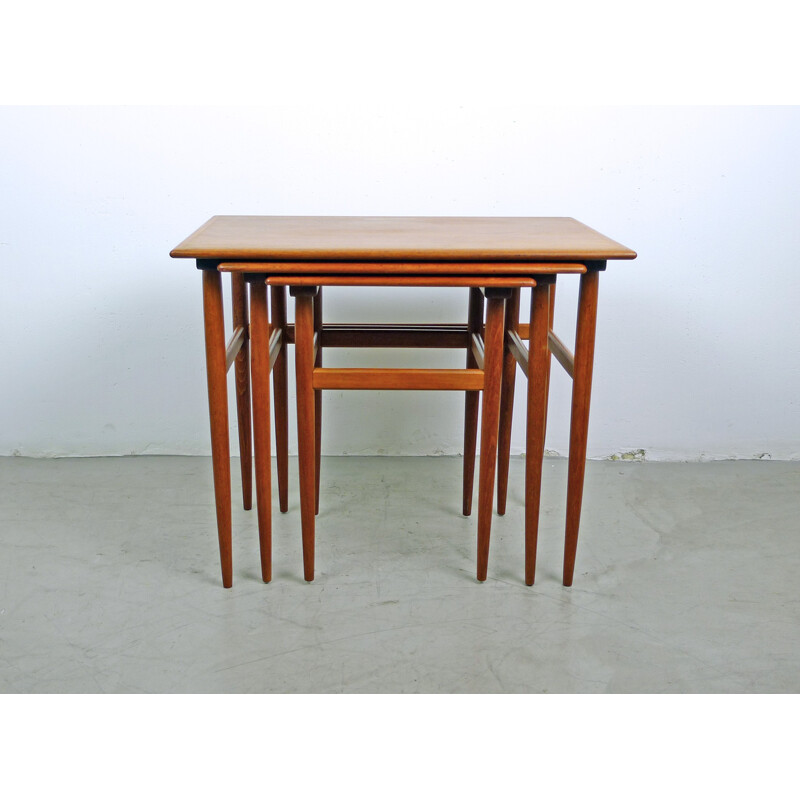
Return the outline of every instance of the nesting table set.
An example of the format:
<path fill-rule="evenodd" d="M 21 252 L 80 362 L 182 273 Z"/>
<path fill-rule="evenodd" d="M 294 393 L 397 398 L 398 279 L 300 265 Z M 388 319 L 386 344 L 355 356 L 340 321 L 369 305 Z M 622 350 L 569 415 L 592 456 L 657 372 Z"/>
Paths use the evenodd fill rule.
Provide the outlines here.
<path fill-rule="evenodd" d="M 194 259 L 202 277 L 213 472 L 223 585 L 232 587 L 231 490 L 227 373 L 234 366 L 244 507 L 251 508 L 254 455 L 262 579 L 271 581 L 271 416 L 269 386 L 272 375 L 279 504 L 282 512 L 288 511 L 288 344 L 295 350 L 299 479 L 304 576 L 308 582 L 314 578 L 315 515 L 319 507 L 322 390 L 354 389 L 445 390 L 465 392 L 463 514 L 470 515 L 480 406 L 477 580 L 486 581 L 495 479 L 499 514 L 505 513 L 516 366 L 528 378 L 525 485 L 525 583 L 532 586 L 534 578 L 551 353 L 573 379 L 563 584 L 572 585 L 583 492 L 599 278 L 609 260 L 636 258 L 636 253 L 573 219 L 559 217 L 351 217 L 214 216 L 170 253 L 173 257 Z M 467 321 L 462 324 L 324 324 L 322 300 L 324 287 L 461 287 L 469 291 Z M 322 354 L 327 347 L 460 348 L 466 352 L 465 369 L 325 368 Z M 552 329 L 557 275 L 579 275 L 580 284 L 574 356 Z M 226 342 L 221 274 L 231 274 L 233 334 Z M 521 289 L 532 290 L 529 323 L 519 323 Z M 295 323 L 287 323 L 286 288 L 295 303 Z"/>

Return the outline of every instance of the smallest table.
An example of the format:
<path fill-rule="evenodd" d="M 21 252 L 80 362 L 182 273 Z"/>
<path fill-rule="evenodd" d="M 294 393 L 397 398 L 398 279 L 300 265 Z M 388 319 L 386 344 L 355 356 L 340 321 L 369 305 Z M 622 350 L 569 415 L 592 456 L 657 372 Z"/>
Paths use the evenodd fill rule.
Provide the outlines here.
<path fill-rule="evenodd" d="M 273 317 L 273 341 L 280 343 L 270 358 L 268 335 L 260 335 L 259 356 L 253 341 L 253 366 L 265 373 L 290 341 L 295 343 L 297 366 L 301 504 L 306 579 L 313 577 L 313 538 L 316 484 L 318 480 L 320 390 L 328 388 L 400 388 L 456 388 L 467 393 L 467 426 L 470 420 L 470 396 L 485 391 L 481 447 L 483 453 L 479 492 L 478 579 L 486 579 L 495 454 L 499 436 L 501 477 L 507 470 L 513 374 L 517 360 L 527 371 L 533 390 L 529 392 L 529 444 L 531 427 L 531 396 L 541 416 L 542 392 L 546 398 L 546 375 L 532 372 L 543 368 L 540 353 L 551 349 L 574 376 L 568 509 L 568 547 L 577 542 L 577 519 L 580 514 L 596 310 L 597 276 L 609 259 L 635 258 L 635 253 L 571 218 L 389 217 L 215 217 L 171 252 L 174 257 L 196 258 L 198 267 L 219 277 L 219 270 L 230 271 L 236 287 L 244 274 L 252 287 L 289 287 L 298 300 L 296 327 Z M 447 387 L 442 384 L 455 378 L 410 369 L 391 375 L 383 371 L 324 370 L 320 356 L 327 337 L 320 306 L 313 299 L 324 285 L 428 285 L 472 287 L 471 309 L 477 288 L 485 290 L 488 301 L 484 352 L 471 346 L 475 323 L 473 316 L 464 331 L 468 357 L 467 369 Z M 227 439 L 218 433 L 223 423 L 219 397 L 224 391 L 225 342 L 220 335 L 221 301 L 217 278 L 205 281 L 206 333 L 215 484 L 224 584 L 230 586 L 230 473 L 220 463 L 228 460 Z M 556 274 L 581 274 L 576 355 L 572 357 L 546 325 L 532 315 L 530 359 L 520 342 L 526 332 L 517 323 L 520 287 L 534 286 L 533 305 L 551 308 Z M 527 473 L 541 476 L 544 419 L 527 456 Z M 262 503 L 259 498 L 259 526 L 262 534 L 262 574 L 268 580 L 268 520 L 261 521 Z M 266 290 L 257 291 L 259 319 L 266 320 Z M 469 368 L 484 358 L 480 381 Z M 364 326 L 353 324 L 350 339 L 364 333 Z M 259 375 L 259 393 L 266 392 L 267 376 Z M 565 551 L 565 585 L 572 578 Z M 526 479 L 526 497 L 531 498 L 532 479 Z M 268 515 L 269 501 L 265 497 L 263 512 Z M 240 339 L 249 337 L 246 323 Z"/>

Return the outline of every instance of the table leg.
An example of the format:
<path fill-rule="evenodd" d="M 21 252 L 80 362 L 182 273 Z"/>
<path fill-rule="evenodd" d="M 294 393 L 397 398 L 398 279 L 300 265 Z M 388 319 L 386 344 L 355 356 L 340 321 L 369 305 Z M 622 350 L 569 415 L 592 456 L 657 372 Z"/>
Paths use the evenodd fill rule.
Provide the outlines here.
<path fill-rule="evenodd" d="M 279 503 L 280 510 L 284 513 L 288 511 L 288 367 L 287 344 L 285 336 L 286 328 L 286 294 L 284 286 L 272 286 L 271 294 L 272 328 L 282 330 L 281 346 L 272 370 L 274 399 L 276 454 Z"/>
<path fill-rule="evenodd" d="M 498 514 L 504 516 L 506 509 L 513 409 L 517 363 L 515 357 L 507 346 L 507 339 L 508 331 L 517 329 L 519 320 L 520 290 L 514 289 L 506 306 L 505 331 L 501 391 L 498 450 L 497 503 Z"/>
<path fill-rule="evenodd" d="M 563 583 L 566 587 L 572 585 L 579 529 L 585 469 L 596 321 L 599 275 L 597 271 L 591 270 L 581 276 L 575 348 L 570 437 Z"/>
<path fill-rule="evenodd" d="M 291 287 L 290 292 L 296 297 L 295 314 L 295 340 L 299 481 L 304 570 L 305 581 L 312 581 L 314 577 L 316 456 L 315 458 L 315 401 L 313 385 L 314 353 L 314 321 L 313 298 L 317 287 Z"/>
<path fill-rule="evenodd" d="M 221 274 L 214 269 L 204 269 L 203 274 L 203 294 L 205 337 L 212 456 L 217 521 L 223 586 L 229 589 L 232 585 L 231 496 L 230 455 L 228 419 L 226 349 Z"/>
<path fill-rule="evenodd" d="M 545 393 L 546 399 L 544 413 L 544 429 L 546 435 L 549 394 L 549 389 L 552 355 L 548 347 L 548 351 L 544 373 L 545 377 Z M 548 332 L 554 328 L 554 313 L 556 285 L 557 276 L 553 275 L 552 281 L 549 285 L 549 313 Z"/>
<path fill-rule="evenodd" d="M 240 458 L 244 510 L 252 509 L 252 450 L 249 346 L 247 293 L 243 275 L 239 273 L 231 273 L 232 303 L 232 317 L 234 330 L 241 325 L 246 333 L 234 363 Z"/>
<path fill-rule="evenodd" d="M 548 335 L 549 325 L 549 285 L 540 283 L 532 291 L 530 317 L 526 438 L 525 481 L 525 583 L 529 586 L 534 584 L 539 517 L 547 403 L 547 383 L 545 374 L 549 360 Z"/>
<path fill-rule="evenodd" d="M 464 451 L 463 464 L 463 482 L 462 511 L 465 516 L 471 515 L 473 491 L 475 456 L 476 450 L 480 392 L 476 391 L 466 391 L 465 397 Z M 480 335 L 483 324 L 484 306 L 484 298 L 479 288 L 470 288 L 468 315 L 468 336 L 466 362 L 466 369 L 477 369 L 478 365 L 473 354 L 471 344 L 471 336 L 475 334 Z"/>
<path fill-rule="evenodd" d="M 487 574 L 497 448 L 503 357 L 505 302 L 510 290 L 486 289 L 487 305 L 487 317 L 485 331 L 483 406 L 481 418 L 481 441 L 479 486 L 477 579 L 485 582 Z"/>
<path fill-rule="evenodd" d="M 315 514 L 319 514 L 320 490 L 321 442 L 322 407 L 322 390 L 315 390 Z M 321 334 L 322 326 L 322 288 L 320 287 L 314 299 L 314 330 L 317 335 L 317 350 L 314 367 L 323 367 L 322 338 Z"/>
<path fill-rule="evenodd" d="M 270 332 L 265 281 L 263 277 L 252 281 L 250 290 L 251 312 L 253 405 L 253 422 L 255 446 L 256 493 L 258 516 L 258 523 L 262 580 L 268 583 L 272 578 L 271 510 L 271 462 L 270 453 L 271 445 L 269 383 L 270 361 L 269 346 Z"/>

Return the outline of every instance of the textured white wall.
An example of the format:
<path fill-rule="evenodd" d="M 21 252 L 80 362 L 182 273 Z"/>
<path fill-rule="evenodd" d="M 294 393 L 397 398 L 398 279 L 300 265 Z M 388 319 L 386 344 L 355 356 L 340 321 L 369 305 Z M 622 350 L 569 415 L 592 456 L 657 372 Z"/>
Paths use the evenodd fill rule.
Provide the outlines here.
<path fill-rule="evenodd" d="M 170 260 L 170 249 L 212 214 L 572 215 L 639 252 L 637 261 L 611 263 L 601 282 L 589 455 L 596 458 L 643 448 L 649 458 L 800 457 L 800 190 L 800 110 L 796 107 L 447 107 L 424 113 L 412 109 L 320 108 L 295 104 L 270 109 L 147 107 L 7 107 L 0 109 L 0 272 L 4 284 L 0 297 L 0 454 L 44 455 L 209 452 L 199 276 L 191 262 Z M 463 399 L 447 393 L 326 393 L 323 443 L 325 453 L 460 453 Z M 466 316 L 465 291 L 327 291 L 326 320 L 460 321 Z M 554 363 L 547 448 L 564 454 L 567 448 L 569 382 Z M 572 344 L 577 280 L 564 278 L 559 285 L 556 330 Z M 524 451 L 524 380 L 519 380 L 512 451 Z M 327 363 L 372 364 L 377 353 L 336 353 Z M 427 364 L 462 366 L 461 353 L 427 353 Z M 389 352 L 392 364 L 414 363 L 406 353 Z"/>

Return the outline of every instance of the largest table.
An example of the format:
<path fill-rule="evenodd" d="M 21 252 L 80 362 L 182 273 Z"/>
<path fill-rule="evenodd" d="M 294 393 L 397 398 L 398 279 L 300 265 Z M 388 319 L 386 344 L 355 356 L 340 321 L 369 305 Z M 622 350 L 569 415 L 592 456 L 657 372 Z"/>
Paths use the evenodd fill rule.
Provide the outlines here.
<path fill-rule="evenodd" d="M 635 258 L 637 253 L 569 217 L 374 217 L 214 216 L 170 252 L 172 257 L 195 259 L 202 276 L 213 468 L 223 585 L 232 586 L 230 461 L 225 372 L 235 362 L 245 507 L 249 507 L 250 393 L 247 350 L 251 334 L 243 279 L 250 285 L 254 340 L 260 339 L 260 354 L 253 341 L 253 401 L 255 410 L 257 494 L 270 493 L 268 462 L 259 483 L 259 440 L 269 442 L 268 370 L 290 340 L 296 344 L 298 363 L 298 433 L 302 522 L 306 579 L 313 577 L 314 481 L 318 481 L 319 438 L 318 431 L 319 404 L 312 399 L 324 388 L 455 388 L 467 391 L 467 415 L 477 414 L 475 389 L 484 390 L 478 524 L 478 580 L 485 580 L 497 444 L 500 438 L 501 480 L 507 467 L 511 408 L 507 401 L 502 409 L 501 387 L 514 372 L 516 360 L 528 367 L 519 339 L 534 333 L 543 341 L 530 341 L 530 352 L 551 349 L 573 377 L 567 524 L 567 549 L 576 544 L 584 473 L 596 319 L 598 278 L 609 260 Z M 482 357 L 484 378 L 480 384 L 459 378 L 446 387 L 444 377 L 409 369 L 376 379 L 341 370 L 322 372 L 320 353 L 321 305 L 312 299 L 323 285 L 463 286 L 471 288 L 470 308 L 475 311 L 475 291 L 482 290 L 487 302 L 484 352 L 472 351 L 467 340 L 468 358 Z M 544 296 L 552 312 L 553 287 L 558 274 L 580 275 L 578 326 L 574 355 L 568 352 L 547 325 L 517 326 L 520 287 L 533 288 L 532 307 Z M 228 343 L 224 335 L 221 272 L 232 273 L 234 332 Z M 271 554 L 264 552 L 269 525 L 269 498 L 259 496 L 259 524 L 262 541 L 262 576 L 271 578 Z M 297 325 L 289 326 L 279 300 L 281 287 L 288 286 L 297 299 Z M 266 306 L 266 285 L 273 285 L 273 330 L 284 335 L 270 340 Z M 532 387 L 546 391 L 546 375 L 527 374 Z M 464 332 L 468 338 L 476 329 L 472 313 Z M 542 452 L 526 454 L 529 462 L 538 460 L 540 476 Z M 573 565 L 565 565 L 564 584 L 571 582 Z M 285 475 L 281 492 L 281 508 L 285 511 Z M 278 452 L 286 449 L 284 429 Z"/>

